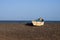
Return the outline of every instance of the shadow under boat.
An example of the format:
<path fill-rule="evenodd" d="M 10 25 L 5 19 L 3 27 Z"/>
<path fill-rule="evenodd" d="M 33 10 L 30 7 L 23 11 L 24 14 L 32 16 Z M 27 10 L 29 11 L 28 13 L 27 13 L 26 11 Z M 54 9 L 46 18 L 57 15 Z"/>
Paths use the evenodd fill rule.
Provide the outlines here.
<path fill-rule="evenodd" d="M 31 23 L 26 23 L 25 25 L 29 26 L 33 26 L 33 24 Z"/>

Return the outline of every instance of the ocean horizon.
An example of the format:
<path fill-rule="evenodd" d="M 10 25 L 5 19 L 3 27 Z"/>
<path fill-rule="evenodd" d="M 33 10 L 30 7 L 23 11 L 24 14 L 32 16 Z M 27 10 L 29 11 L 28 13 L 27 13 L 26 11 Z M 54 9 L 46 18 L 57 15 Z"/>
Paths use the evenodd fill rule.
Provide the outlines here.
<path fill-rule="evenodd" d="M 32 23 L 32 21 L 30 20 L 28 21 L 0 21 L 0 23 Z M 44 21 L 47 23 L 60 23 L 60 21 Z"/>

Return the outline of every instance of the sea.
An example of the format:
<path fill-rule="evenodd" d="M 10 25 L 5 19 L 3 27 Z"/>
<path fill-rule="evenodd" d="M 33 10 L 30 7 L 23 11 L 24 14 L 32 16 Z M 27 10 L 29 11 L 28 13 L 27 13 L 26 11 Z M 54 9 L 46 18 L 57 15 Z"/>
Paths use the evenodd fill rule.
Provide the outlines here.
<path fill-rule="evenodd" d="M 0 25 L 2 23 L 15 23 L 19 24 L 22 23 L 23 24 L 28 23 L 32 23 L 32 21 L 28 20 L 30 21 L 0 21 Z M 60 21 L 43 21 L 46 23 L 60 23 Z"/>

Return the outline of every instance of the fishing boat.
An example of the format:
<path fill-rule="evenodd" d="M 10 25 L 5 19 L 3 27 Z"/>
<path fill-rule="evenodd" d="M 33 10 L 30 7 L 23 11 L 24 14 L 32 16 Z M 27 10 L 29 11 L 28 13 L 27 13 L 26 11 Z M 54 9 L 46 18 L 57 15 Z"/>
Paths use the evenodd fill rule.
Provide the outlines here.
<path fill-rule="evenodd" d="M 40 18 L 36 20 L 32 20 L 32 24 L 35 26 L 43 26 L 44 24 L 44 19 L 40 17 Z"/>

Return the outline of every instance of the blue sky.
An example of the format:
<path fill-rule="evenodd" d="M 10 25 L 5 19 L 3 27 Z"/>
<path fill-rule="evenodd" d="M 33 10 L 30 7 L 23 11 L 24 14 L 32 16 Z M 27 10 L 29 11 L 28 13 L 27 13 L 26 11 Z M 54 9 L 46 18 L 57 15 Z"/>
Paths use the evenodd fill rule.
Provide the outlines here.
<path fill-rule="evenodd" d="M 60 21 L 60 0 L 0 0 L 0 20 L 31 20 L 36 19 L 40 17 L 42 17 L 46 20 L 53 20 Z"/>

